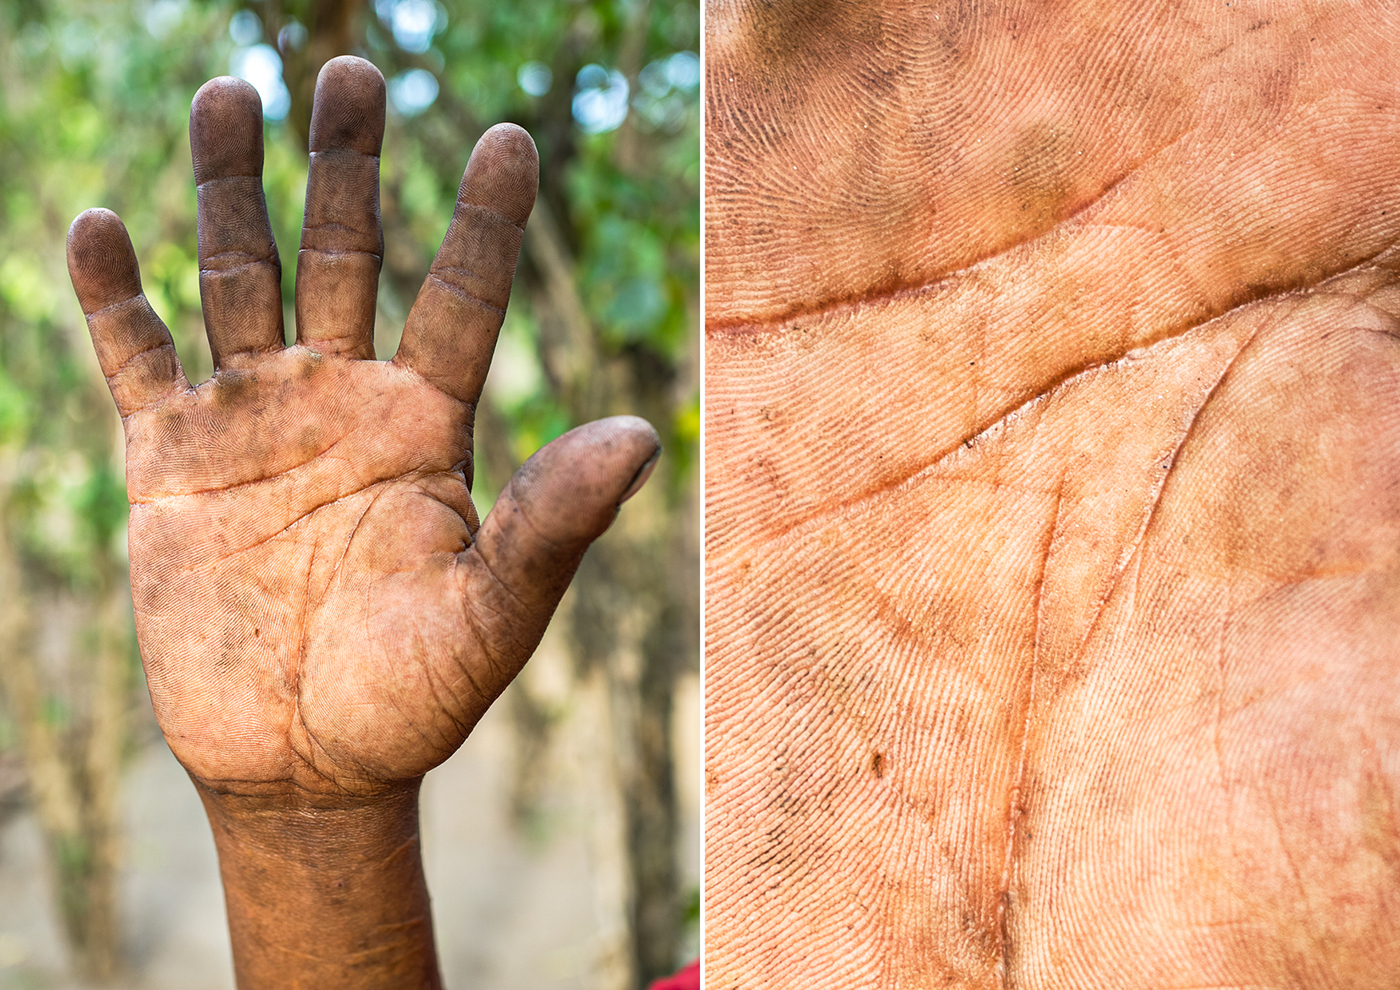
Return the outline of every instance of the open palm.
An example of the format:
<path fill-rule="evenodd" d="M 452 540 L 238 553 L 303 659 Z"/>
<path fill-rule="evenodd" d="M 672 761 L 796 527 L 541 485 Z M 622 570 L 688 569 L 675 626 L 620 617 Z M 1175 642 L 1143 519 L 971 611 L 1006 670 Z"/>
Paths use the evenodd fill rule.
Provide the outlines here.
<path fill-rule="evenodd" d="M 711 987 L 1385 987 L 1400 969 L 1400 241 L 1400 23 L 1393 8 L 1365 3 L 944 4 L 894 0 L 867 4 L 738 3 L 714 6 L 709 24 L 707 331 L 707 967 Z"/>
<path fill-rule="evenodd" d="M 416 778 L 451 754 L 530 655 L 588 543 L 605 529 L 658 452 L 655 433 L 644 421 L 622 416 L 581 427 L 544 448 L 516 474 L 481 527 L 470 499 L 473 414 L 509 294 L 524 226 L 534 200 L 537 166 L 534 145 L 521 129 L 502 124 L 482 137 L 467 168 L 452 223 L 391 362 L 374 361 L 372 333 L 382 242 L 378 210 L 378 158 L 384 123 L 384 82 L 369 62 L 346 57 L 327 64 L 318 83 L 311 130 L 312 159 L 296 287 L 297 345 L 283 344 L 279 265 L 261 189 L 262 135 L 258 95 L 237 79 L 214 80 L 194 98 L 191 134 L 198 191 L 201 286 L 216 374 L 195 388 L 184 379 L 167 331 L 143 298 L 130 241 L 114 214 L 92 210 L 75 220 L 69 242 L 70 271 L 126 430 L 133 595 L 142 654 L 159 722 L 179 760 L 209 790 L 236 794 L 365 795 Z"/>

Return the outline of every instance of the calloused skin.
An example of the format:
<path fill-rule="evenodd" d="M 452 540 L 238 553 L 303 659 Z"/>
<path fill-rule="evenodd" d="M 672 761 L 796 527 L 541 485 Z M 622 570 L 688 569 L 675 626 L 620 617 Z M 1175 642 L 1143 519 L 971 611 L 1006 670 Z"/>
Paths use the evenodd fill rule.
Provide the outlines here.
<path fill-rule="evenodd" d="M 131 242 L 115 214 L 92 209 L 75 220 L 69 236 L 69 269 L 126 433 L 132 581 L 138 636 L 157 718 L 170 746 L 201 792 L 219 847 L 239 987 L 437 987 L 439 982 L 417 838 L 417 792 L 422 775 L 451 755 L 531 654 L 584 552 L 644 480 L 660 449 L 655 431 L 641 419 L 620 416 L 577 428 L 540 450 L 511 480 L 484 521 L 471 503 L 472 421 L 508 296 L 537 181 L 537 155 L 528 134 L 509 124 L 488 130 L 470 156 L 453 219 L 391 362 L 375 362 L 372 331 L 382 243 L 378 209 L 378 161 L 384 126 L 384 80 L 369 62 L 345 56 L 327 63 L 318 80 L 310 136 L 312 157 L 296 283 L 297 344 L 284 347 L 279 264 L 262 196 L 262 108 L 253 87 L 232 77 L 212 80 L 193 99 L 190 130 L 197 187 L 201 292 L 216 374 L 195 387 L 185 379 L 168 333 L 143 297 Z"/>
<path fill-rule="evenodd" d="M 941 3 L 930 0 L 716 0 L 707 7 L 706 968 L 711 990 L 915 988 L 1383 988 L 1400 974 L 1400 204 L 1400 12 L 1374 2 Z"/>

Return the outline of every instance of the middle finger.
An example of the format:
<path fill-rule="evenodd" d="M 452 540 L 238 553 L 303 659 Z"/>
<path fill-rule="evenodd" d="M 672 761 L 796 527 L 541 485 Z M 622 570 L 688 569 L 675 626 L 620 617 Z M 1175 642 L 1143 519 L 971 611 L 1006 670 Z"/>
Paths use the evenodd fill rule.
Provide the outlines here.
<path fill-rule="evenodd" d="M 302 237 L 297 266 L 295 302 L 298 341 L 323 354 L 373 359 L 373 326 L 383 243 L 379 206 L 379 165 L 385 118 L 385 83 L 379 71 L 369 62 L 349 55 L 329 60 L 319 74 L 314 97 L 309 143 L 310 161 Z"/>

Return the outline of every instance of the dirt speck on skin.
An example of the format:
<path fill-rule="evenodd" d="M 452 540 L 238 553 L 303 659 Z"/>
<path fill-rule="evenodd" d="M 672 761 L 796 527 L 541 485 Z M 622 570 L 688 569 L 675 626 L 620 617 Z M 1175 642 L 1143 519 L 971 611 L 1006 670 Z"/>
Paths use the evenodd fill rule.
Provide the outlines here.
<path fill-rule="evenodd" d="M 814 48 L 830 49 L 833 39 L 850 39 L 854 30 L 860 26 L 857 20 L 858 7 L 847 0 L 768 0 L 750 6 L 748 28 L 751 46 L 763 54 L 770 64 L 783 65 L 810 60 Z"/>
<path fill-rule="evenodd" d="M 320 430 L 313 426 L 307 426 L 300 433 L 298 437 L 298 445 L 303 453 L 308 456 L 312 456 L 319 452 L 321 436 Z"/>
<path fill-rule="evenodd" d="M 873 753 L 870 758 L 870 768 L 873 774 L 877 778 L 881 778 L 885 775 L 886 761 L 885 755 L 877 751 Z"/>
<path fill-rule="evenodd" d="M 1361 831 L 1364 847 L 1380 859 L 1393 876 L 1400 876 L 1400 814 L 1397 810 L 1397 802 L 1390 783 L 1383 774 L 1374 770 L 1367 770 L 1361 782 L 1360 805 Z"/>
<path fill-rule="evenodd" d="M 254 394 L 257 384 L 257 375 L 251 372 L 236 370 L 218 372 L 214 379 L 215 386 L 212 391 L 212 400 L 216 408 L 225 409 L 245 403 Z"/>
<path fill-rule="evenodd" d="M 1065 126 L 1042 121 L 1026 128 L 1019 134 L 1007 168 L 1007 179 L 1016 190 L 1019 210 L 1033 217 L 1037 225 L 1047 227 L 1060 221 L 1069 211 L 1074 192 L 1069 177 L 1073 165 L 1074 151 L 1071 134 Z"/>
<path fill-rule="evenodd" d="M 298 377 L 302 380 L 308 380 L 316 374 L 323 364 L 324 356 L 315 350 L 306 349 L 303 359 L 298 370 Z"/>

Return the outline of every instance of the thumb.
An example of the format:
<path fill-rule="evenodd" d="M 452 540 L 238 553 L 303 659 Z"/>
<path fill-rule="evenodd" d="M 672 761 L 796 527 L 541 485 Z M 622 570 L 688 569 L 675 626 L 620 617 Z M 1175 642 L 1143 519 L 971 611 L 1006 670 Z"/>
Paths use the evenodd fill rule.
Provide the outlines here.
<path fill-rule="evenodd" d="M 618 416 L 585 424 L 561 436 L 538 451 L 515 473 L 477 532 L 473 545 L 458 556 L 466 603 L 495 671 L 496 691 L 502 690 L 532 653 L 589 545 L 609 527 L 623 502 L 645 483 L 662 449 L 652 425 L 634 416 Z"/>

